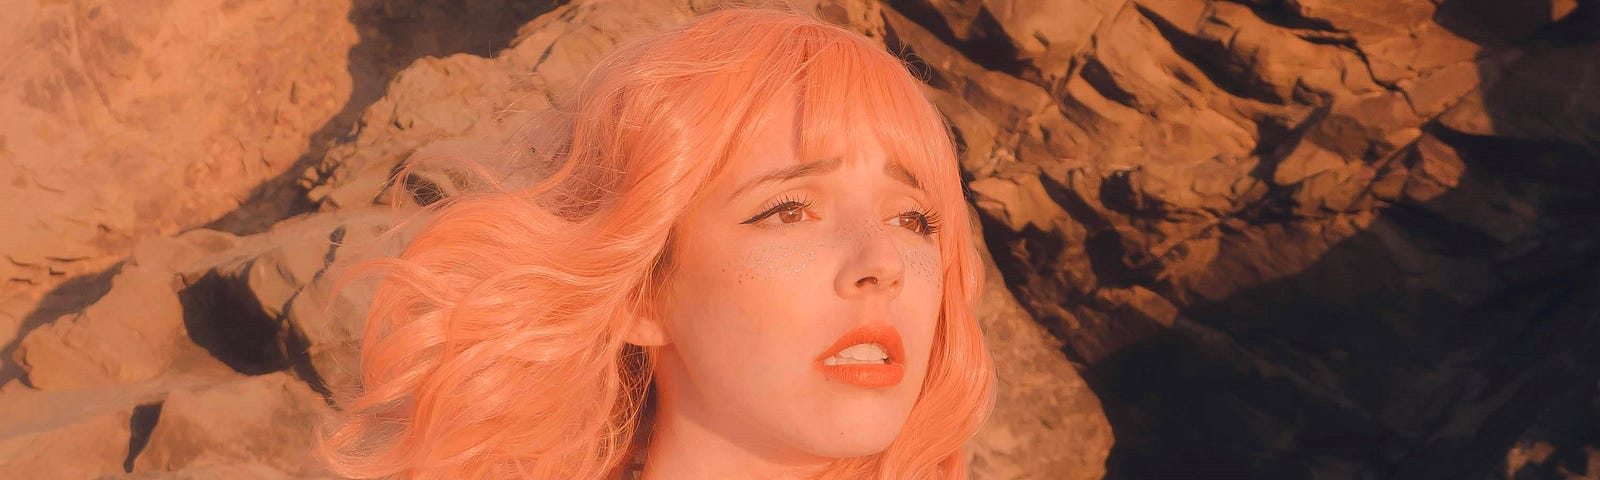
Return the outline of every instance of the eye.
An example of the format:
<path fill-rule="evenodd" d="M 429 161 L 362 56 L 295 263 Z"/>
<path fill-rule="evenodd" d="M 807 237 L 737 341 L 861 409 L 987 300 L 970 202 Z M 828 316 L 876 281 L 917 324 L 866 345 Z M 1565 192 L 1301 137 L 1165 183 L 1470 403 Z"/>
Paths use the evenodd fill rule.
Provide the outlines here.
<path fill-rule="evenodd" d="M 764 209 L 759 213 L 740 223 L 743 224 L 752 224 L 763 221 L 769 217 L 776 215 L 779 221 L 784 224 L 793 224 L 804 220 L 807 211 L 813 204 L 807 200 L 785 198 L 778 200 L 775 204 Z"/>
<path fill-rule="evenodd" d="M 901 226 L 926 237 L 938 232 L 939 228 L 939 218 L 936 212 L 925 210 L 911 211 L 903 213 L 896 217 L 897 226 Z"/>
<path fill-rule="evenodd" d="M 788 203 L 774 212 L 780 223 L 789 224 L 798 222 L 804 219 L 805 205 L 794 203 Z"/>

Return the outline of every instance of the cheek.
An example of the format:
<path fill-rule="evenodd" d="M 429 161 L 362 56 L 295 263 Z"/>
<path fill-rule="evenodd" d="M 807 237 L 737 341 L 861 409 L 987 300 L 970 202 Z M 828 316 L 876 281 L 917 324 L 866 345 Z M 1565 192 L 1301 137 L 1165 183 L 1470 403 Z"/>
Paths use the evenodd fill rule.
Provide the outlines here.
<path fill-rule="evenodd" d="M 919 247 L 901 250 L 905 264 L 905 288 L 902 292 L 910 319 L 905 332 L 908 350 L 914 344 L 923 354 L 919 360 L 918 371 L 926 367 L 937 327 L 943 293 L 942 288 L 941 261 L 937 247 Z"/>
<path fill-rule="evenodd" d="M 814 310 L 820 292 L 805 285 L 816 285 L 815 275 L 823 270 L 817 264 L 817 241 L 797 240 L 754 245 L 746 241 L 719 244 L 695 251 L 692 257 L 686 257 L 675 293 L 677 299 L 671 330 L 681 354 L 694 365 L 724 370 L 759 370 L 773 372 L 804 368 L 806 356 L 793 352 L 803 345 L 794 340 L 808 332 L 801 331 L 806 319 L 818 316 Z"/>
<path fill-rule="evenodd" d="M 814 240 L 796 240 L 781 242 L 754 248 L 741 253 L 731 266 L 737 273 L 735 280 L 737 285 L 761 285 L 790 280 L 806 273 L 816 261 L 816 252 L 820 245 Z"/>
<path fill-rule="evenodd" d="M 915 282 L 933 283 L 937 286 L 940 282 L 941 260 L 937 246 L 928 247 L 910 248 L 902 251 L 905 264 L 905 274 L 907 283 Z"/>

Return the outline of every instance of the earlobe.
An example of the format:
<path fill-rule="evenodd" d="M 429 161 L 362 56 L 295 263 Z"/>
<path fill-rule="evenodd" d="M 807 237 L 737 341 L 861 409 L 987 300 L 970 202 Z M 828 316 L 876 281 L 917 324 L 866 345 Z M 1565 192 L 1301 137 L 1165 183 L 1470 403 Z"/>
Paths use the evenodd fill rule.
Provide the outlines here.
<path fill-rule="evenodd" d="M 670 343 L 664 330 L 658 321 L 652 318 L 639 317 L 633 321 L 625 334 L 624 340 L 628 343 L 642 347 L 663 346 Z"/>
<path fill-rule="evenodd" d="M 659 317 L 653 309 L 629 308 L 628 313 L 629 319 L 623 333 L 624 339 L 627 343 L 643 347 L 662 346 L 671 342 Z"/>

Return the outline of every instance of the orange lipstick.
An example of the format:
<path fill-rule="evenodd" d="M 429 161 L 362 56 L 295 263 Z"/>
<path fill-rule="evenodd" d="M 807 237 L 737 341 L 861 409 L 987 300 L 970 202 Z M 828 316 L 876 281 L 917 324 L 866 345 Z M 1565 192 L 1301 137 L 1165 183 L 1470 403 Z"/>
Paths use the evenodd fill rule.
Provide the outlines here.
<path fill-rule="evenodd" d="M 828 379 L 862 387 L 886 387 L 898 384 L 904 375 L 904 363 L 905 355 L 901 337 L 894 327 L 886 325 L 860 326 L 847 332 L 813 362 Z M 828 360 L 850 347 L 859 344 L 876 344 L 882 347 L 888 358 L 881 363 L 844 363 L 830 365 Z"/>

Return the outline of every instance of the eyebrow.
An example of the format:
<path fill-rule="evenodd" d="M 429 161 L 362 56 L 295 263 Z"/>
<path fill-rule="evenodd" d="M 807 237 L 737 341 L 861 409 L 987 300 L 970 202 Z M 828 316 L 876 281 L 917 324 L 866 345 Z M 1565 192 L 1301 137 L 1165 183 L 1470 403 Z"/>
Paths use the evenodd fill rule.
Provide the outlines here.
<path fill-rule="evenodd" d="M 842 165 L 842 158 L 837 157 L 830 159 L 818 160 L 782 168 L 772 171 L 753 180 L 736 189 L 729 198 L 731 200 L 759 186 L 770 183 L 787 181 L 799 178 L 824 174 L 835 170 Z M 892 161 L 885 163 L 884 174 L 919 191 L 925 191 L 921 183 L 913 173 L 899 162 Z"/>

